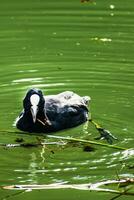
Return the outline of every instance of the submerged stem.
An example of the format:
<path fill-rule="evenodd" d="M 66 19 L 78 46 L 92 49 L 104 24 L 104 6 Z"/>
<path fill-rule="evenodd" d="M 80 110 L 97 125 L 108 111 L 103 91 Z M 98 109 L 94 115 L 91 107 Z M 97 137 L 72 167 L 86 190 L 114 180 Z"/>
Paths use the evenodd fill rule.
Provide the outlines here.
<path fill-rule="evenodd" d="M 122 150 L 126 150 L 128 149 L 123 147 L 112 145 L 107 144 L 94 141 L 87 140 L 76 138 L 68 137 L 58 136 L 50 135 L 46 135 L 46 137 L 51 138 L 59 139 L 66 140 L 74 142 L 79 142 L 83 143 L 90 144 L 98 145 L 111 148 Z"/>

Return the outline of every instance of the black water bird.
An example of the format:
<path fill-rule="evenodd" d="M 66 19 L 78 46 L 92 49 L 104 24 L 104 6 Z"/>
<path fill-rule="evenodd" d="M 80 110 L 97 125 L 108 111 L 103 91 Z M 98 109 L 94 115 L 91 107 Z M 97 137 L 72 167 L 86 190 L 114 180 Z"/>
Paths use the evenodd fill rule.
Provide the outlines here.
<path fill-rule="evenodd" d="M 20 115 L 16 120 L 16 127 L 22 131 L 39 133 L 42 132 L 46 133 L 51 132 L 53 132 L 77 126 L 83 123 L 88 120 L 88 104 L 91 98 L 87 96 L 81 97 L 75 93 L 70 91 L 67 91 L 54 95 L 43 96 L 43 94 L 41 90 L 35 89 L 30 89 L 27 93 L 23 101 L 23 107 L 24 109 Z"/>

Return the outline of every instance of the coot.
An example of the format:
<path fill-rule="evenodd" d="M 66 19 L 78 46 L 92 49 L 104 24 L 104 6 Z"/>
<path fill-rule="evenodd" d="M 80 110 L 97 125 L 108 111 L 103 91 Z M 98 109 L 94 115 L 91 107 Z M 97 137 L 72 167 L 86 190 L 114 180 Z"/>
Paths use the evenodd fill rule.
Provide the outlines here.
<path fill-rule="evenodd" d="M 23 107 L 24 109 L 20 115 L 16 120 L 16 127 L 22 131 L 39 133 L 44 132 L 42 133 L 55 132 L 64 129 L 65 129 L 77 126 L 83 123 L 88 120 L 88 104 L 90 100 L 90 97 L 86 96 L 82 97 L 71 91 L 67 91 L 54 95 L 43 96 L 43 94 L 41 90 L 37 89 L 30 89 L 27 93 L 23 101 Z"/>

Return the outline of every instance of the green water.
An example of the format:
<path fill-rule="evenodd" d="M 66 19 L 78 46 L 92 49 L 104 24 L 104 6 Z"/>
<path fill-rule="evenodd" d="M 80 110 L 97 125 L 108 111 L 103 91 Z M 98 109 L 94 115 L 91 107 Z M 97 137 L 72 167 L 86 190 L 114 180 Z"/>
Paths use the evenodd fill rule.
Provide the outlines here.
<path fill-rule="evenodd" d="M 89 95 L 92 100 L 91 106 L 92 116 L 95 120 L 108 129 L 119 139 L 115 144 L 127 148 L 133 148 L 134 112 L 133 106 L 134 98 L 134 61 L 133 57 L 134 47 L 134 2 L 131 0 L 124 1 L 110 0 L 98 0 L 86 3 L 82 3 L 78 0 L 25 0 L 21 1 L 15 0 L 1 0 L 0 3 L 0 143 L 15 143 L 16 138 L 21 137 L 26 141 L 36 141 L 36 137 L 23 134 L 20 135 L 13 126 L 13 122 L 20 112 L 22 108 L 22 99 L 28 88 L 36 87 L 42 89 L 45 95 L 54 94 L 67 90 L 71 90 L 81 95 Z M 82 146 L 71 146 L 66 148 L 53 146 L 49 146 L 46 148 L 37 147 L 29 148 L 8 148 L 0 147 L 0 186 L 14 185 L 19 184 L 46 184 L 66 182 L 66 184 L 74 184 L 93 183 L 104 180 L 117 178 L 117 172 L 121 178 L 128 177 L 134 177 L 134 168 L 127 165 L 133 166 L 133 149 L 128 153 L 108 148 L 96 147 L 94 152 L 84 152 Z M 1 190 L 0 191 L 0 199 L 7 198 L 15 200 L 26 199 L 34 200 L 53 199 L 62 200 L 69 199 L 73 200 L 90 199 L 110 199 L 116 195 L 105 193 L 99 193 L 81 190 L 66 189 L 52 190 L 47 190 L 26 192 L 13 196 L 17 191 Z M 57 133 L 57 135 L 70 136 L 93 140 L 98 134 L 93 126 L 85 124 L 75 128 Z M 124 196 L 120 199 L 132 199 L 133 197 Z M 124 162 L 127 166 L 122 168 Z"/>

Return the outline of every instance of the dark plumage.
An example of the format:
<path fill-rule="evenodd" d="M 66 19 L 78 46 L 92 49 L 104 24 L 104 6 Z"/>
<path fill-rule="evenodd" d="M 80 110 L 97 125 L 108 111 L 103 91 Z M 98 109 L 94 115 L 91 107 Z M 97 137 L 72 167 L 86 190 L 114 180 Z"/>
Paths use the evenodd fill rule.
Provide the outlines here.
<path fill-rule="evenodd" d="M 78 95 L 70 91 L 66 91 L 56 95 L 43 96 L 42 91 L 37 89 L 30 89 L 27 93 L 23 101 L 23 104 L 24 110 L 16 120 L 16 127 L 21 130 L 23 131 L 32 132 L 42 132 L 46 133 L 49 132 L 53 132 L 64 129 L 74 127 L 83 123 L 88 120 L 88 103 L 90 99 L 89 97 L 81 97 Z"/>

